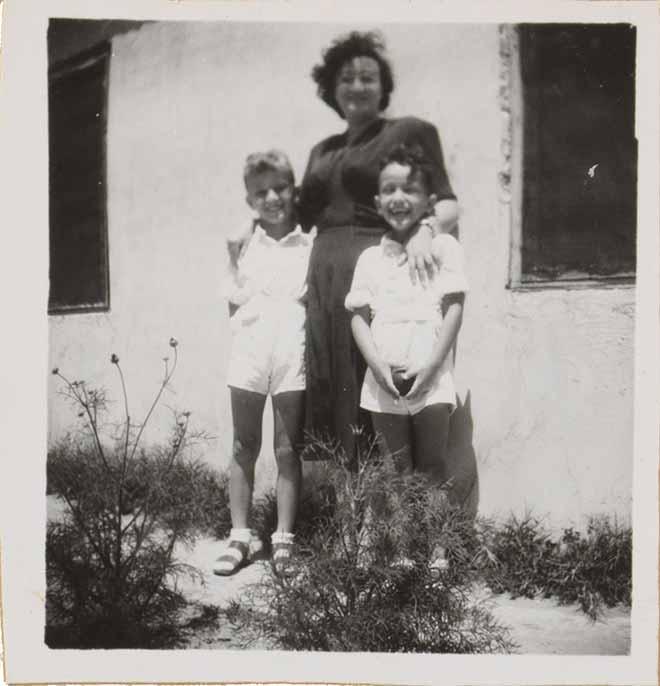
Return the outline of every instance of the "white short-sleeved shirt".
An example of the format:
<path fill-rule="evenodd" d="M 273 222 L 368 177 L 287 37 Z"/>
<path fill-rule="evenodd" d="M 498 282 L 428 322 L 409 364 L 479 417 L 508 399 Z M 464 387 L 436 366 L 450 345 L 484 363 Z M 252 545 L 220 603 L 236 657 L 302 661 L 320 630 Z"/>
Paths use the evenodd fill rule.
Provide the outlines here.
<path fill-rule="evenodd" d="M 421 364 L 430 356 L 442 317 L 442 300 L 445 294 L 468 292 L 468 285 L 464 270 L 463 252 L 459 243 L 449 234 L 439 234 L 432 240 L 432 250 L 441 265 L 433 280 L 425 287 L 418 282 L 414 285 L 410 277 L 407 262 L 400 262 L 405 247 L 386 235 L 379 244 L 364 251 L 358 259 L 351 288 L 345 300 L 346 308 L 353 311 L 368 305 L 371 313 L 371 329 L 374 342 L 384 361 L 392 367 L 405 367 L 412 363 Z M 414 414 L 430 404 L 443 402 L 455 405 L 455 389 L 452 376 L 453 366 L 452 356 L 448 355 L 438 373 L 434 386 L 427 396 L 412 404 L 404 399 L 396 401 L 379 386 L 368 369 L 361 395 L 361 406 L 368 410 L 401 414 Z"/>
<path fill-rule="evenodd" d="M 306 279 L 310 253 L 316 232 L 304 233 L 299 226 L 280 240 L 273 239 L 258 224 L 238 263 L 238 267 L 223 284 L 223 292 L 226 299 L 239 307 L 231 318 L 232 348 L 227 385 L 264 394 L 305 389 L 304 369 L 305 309 L 303 301 L 306 291 Z"/>

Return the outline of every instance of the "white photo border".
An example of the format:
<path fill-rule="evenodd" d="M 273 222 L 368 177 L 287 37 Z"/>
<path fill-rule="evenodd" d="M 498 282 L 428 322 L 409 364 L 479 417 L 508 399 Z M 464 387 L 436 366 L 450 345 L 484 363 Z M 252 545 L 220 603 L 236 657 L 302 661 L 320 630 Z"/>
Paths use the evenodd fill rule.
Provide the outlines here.
<path fill-rule="evenodd" d="M 390 2 L 377 3 L 378 22 L 516 23 L 523 21 L 631 22 L 637 26 L 638 53 L 636 122 L 639 144 L 639 199 L 636 327 L 634 487 L 633 509 L 634 565 L 631 649 L 630 656 L 496 656 L 292 653 L 283 651 L 53 651 L 44 644 L 44 554 L 46 425 L 48 247 L 41 227 L 48 225 L 47 84 L 46 28 L 50 17 L 171 20 L 363 22 L 373 20 L 376 6 L 366 2 L 247 1 L 133 0 L 5 0 L 2 42 L 2 218 L 6 239 L 0 267 L 5 320 L 0 370 L 3 392 L 2 593 L 6 681 L 13 683 L 97 682 L 162 683 L 258 682 L 412 684 L 653 684 L 657 683 L 658 572 L 658 529 L 659 325 L 659 151 L 658 60 L 659 31 L 657 3 L 643 2 Z"/>

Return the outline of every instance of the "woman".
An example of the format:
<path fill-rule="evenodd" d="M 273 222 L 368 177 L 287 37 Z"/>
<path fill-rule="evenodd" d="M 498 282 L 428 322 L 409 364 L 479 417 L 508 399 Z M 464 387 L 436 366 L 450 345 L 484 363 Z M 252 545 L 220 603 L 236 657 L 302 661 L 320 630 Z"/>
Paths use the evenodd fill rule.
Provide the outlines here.
<path fill-rule="evenodd" d="M 350 328 L 350 314 L 343 305 L 350 287 L 357 258 L 364 249 L 378 243 L 387 227 L 376 211 L 374 200 L 381 160 L 397 143 L 420 144 L 433 164 L 433 192 L 437 197 L 434 226 L 427 224 L 410 240 L 407 255 L 412 278 L 424 279 L 432 269 L 431 240 L 434 231 L 450 231 L 455 227 L 458 214 L 456 199 L 448 181 L 437 131 L 431 124 L 415 118 L 386 119 L 382 115 L 388 104 L 393 85 L 392 71 L 383 54 L 383 44 L 375 34 L 354 32 L 335 41 L 323 54 L 323 62 L 313 68 L 312 76 L 318 87 L 318 94 L 347 124 L 344 132 L 325 139 L 312 149 L 300 191 L 300 216 L 303 227 L 317 226 L 318 234 L 312 251 L 308 276 L 306 351 L 307 394 L 306 423 L 308 435 L 339 440 L 349 458 L 354 458 L 356 447 L 355 427 L 368 423 L 366 417 L 360 416 L 359 399 L 365 365 L 354 344 Z"/>

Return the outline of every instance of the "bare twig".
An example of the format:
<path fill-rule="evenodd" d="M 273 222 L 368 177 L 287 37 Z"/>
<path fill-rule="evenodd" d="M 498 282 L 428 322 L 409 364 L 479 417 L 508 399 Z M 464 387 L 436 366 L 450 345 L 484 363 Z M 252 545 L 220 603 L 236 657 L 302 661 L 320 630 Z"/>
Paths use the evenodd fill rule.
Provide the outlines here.
<path fill-rule="evenodd" d="M 71 396 L 82 408 L 87 417 L 94 439 L 96 448 L 100 456 L 107 471 L 111 474 L 111 469 L 106 459 L 105 455 L 98 431 L 95 417 L 90 408 L 90 405 L 86 398 L 86 391 L 83 396 L 77 390 L 80 385 L 78 382 L 72 382 L 61 374 L 57 368 L 52 372 L 64 381 L 68 388 Z"/>

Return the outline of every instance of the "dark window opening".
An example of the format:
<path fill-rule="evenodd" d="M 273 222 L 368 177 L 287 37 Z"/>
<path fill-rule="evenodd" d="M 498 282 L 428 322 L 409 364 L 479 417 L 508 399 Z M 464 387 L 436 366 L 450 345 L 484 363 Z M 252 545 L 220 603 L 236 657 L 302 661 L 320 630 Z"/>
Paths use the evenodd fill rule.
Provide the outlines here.
<path fill-rule="evenodd" d="M 106 126 L 109 43 L 103 44 L 51 67 L 49 71 L 49 171 L 50 275 L 49 312 L 54 313 L 107 310 L 109 306 L 109 286 L 106 196 Z"/>
<path fill-rule="evenodd" d="M 619 24 L 585 25 L 575 24 L 519 25 L 519 45 L 524 108 L 523 121 L 522 282 L 581 279 L 634 277 L 636 261 L 637 174 L 637 145 L 634 133 L 636 32 L 634 26 Z"/>

